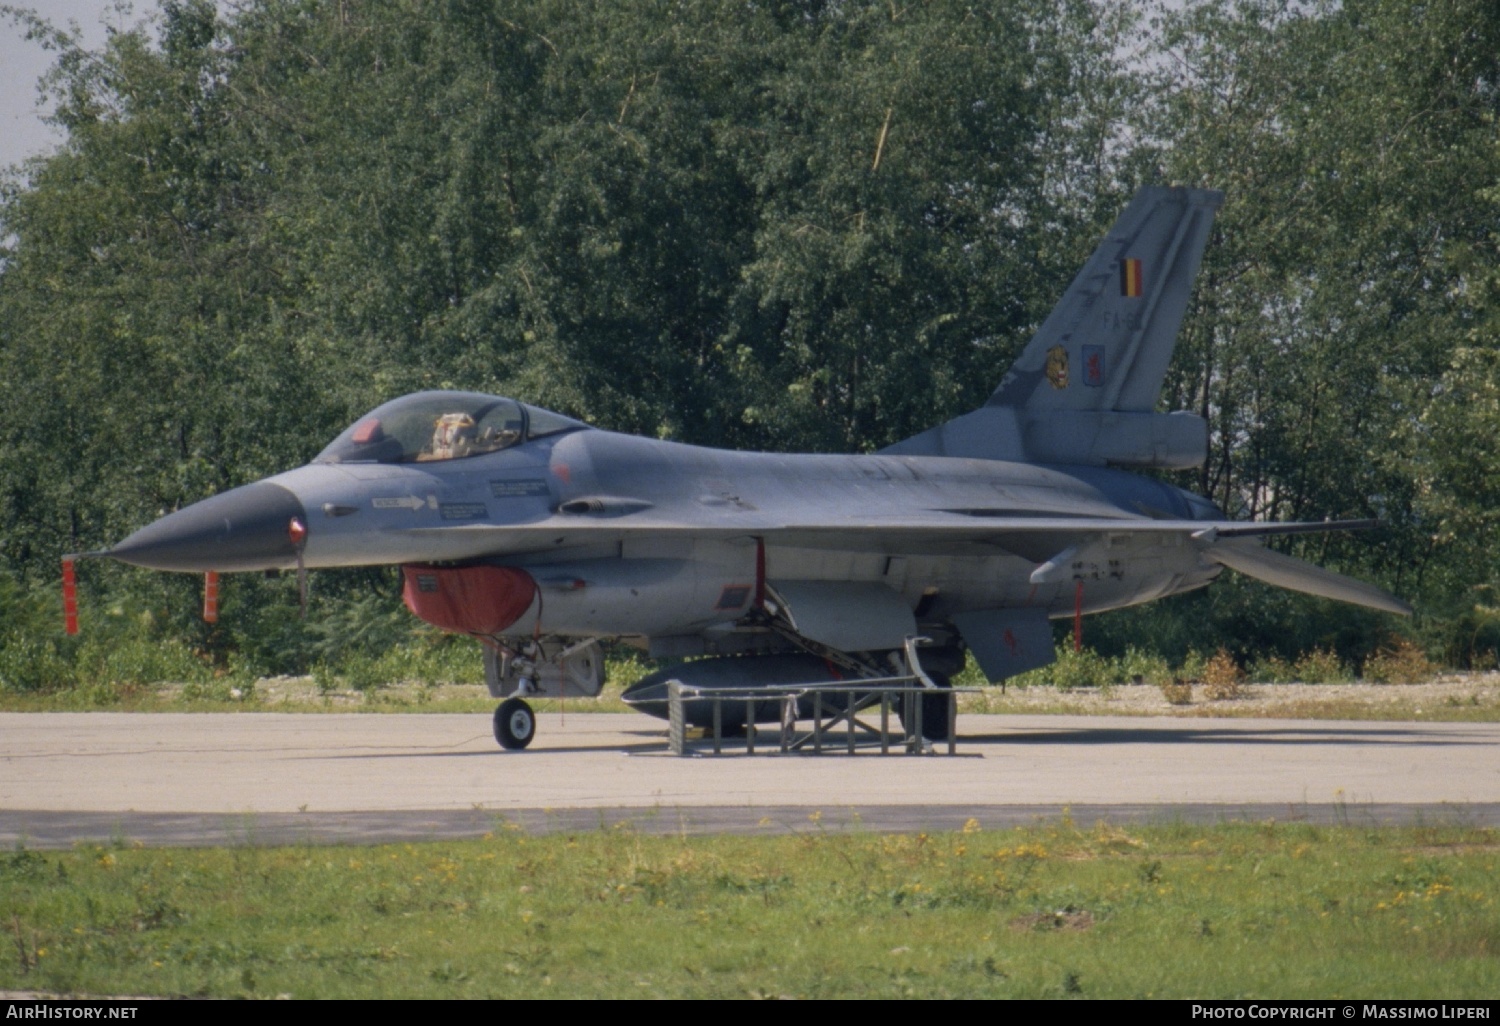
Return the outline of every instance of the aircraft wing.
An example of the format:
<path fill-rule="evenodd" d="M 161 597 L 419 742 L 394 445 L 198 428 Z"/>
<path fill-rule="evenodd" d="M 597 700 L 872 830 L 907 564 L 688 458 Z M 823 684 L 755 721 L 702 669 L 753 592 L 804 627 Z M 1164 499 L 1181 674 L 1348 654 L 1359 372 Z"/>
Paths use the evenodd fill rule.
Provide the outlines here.
<path fill-rule="evenodd" d="M 603 542 L 688 535 L 721 538 L 753 535 L 780 543 L 823 542 L 840 537 L 859 547 L 877 547 L 882 543 L 928 541 L 938 544 L 993 541 L 1024 535 L 1184 535 L 1209 545 L 1220 539 L 1291 533 L 1315 533 L 1372 528 L 1378 522 L 1370 520 L 1268 523 L 1161 519 L 1042 516 L 994 516 L 942 510 L 890 515 L 854 515 L 803 522 L 782 520 L 753 514 L 718 517 L 711 523 L 656 516 L 618 517 L 558 516 L 530 524 L 467 524 L 409 528 L 398 532 L 415 536 L 467 537 L 492 544 L 495 551 L 518 551 L 581 542 Z"/>
<path fill-rule="evenodd" d="M 649 513 L 626 517 L 555 516 L 538 523 L 522 525 L 471 524 L 407 529 L 413 539 L 442 535 L 449 543 L 462 539 L 473 554 L 524 554 L 569 546 L 606 544 L 665 537 L 727 538 L 753 536 L 777 546 L 906 552 L 969 552 L 1000 549 L 1021 554 L 1039 564 L 1073 546 L 1104 536 L 1181 536 L 1199 547 L 1204 558 L 1275 586 L 1407 616 L 1412 607 L 1383 590 L 1261 546 L 1247 539 L 1266 535 L 1367 529 L 1377 525 L 1371 520 L 1268 523 L 1158 519 L 1039 516 L 1003 516 L 936 510 L 885 516 L 853 515 L 811 522 L 782 521 L 756 513 L 735 513 L 710 524 L 669 518 Z"/>

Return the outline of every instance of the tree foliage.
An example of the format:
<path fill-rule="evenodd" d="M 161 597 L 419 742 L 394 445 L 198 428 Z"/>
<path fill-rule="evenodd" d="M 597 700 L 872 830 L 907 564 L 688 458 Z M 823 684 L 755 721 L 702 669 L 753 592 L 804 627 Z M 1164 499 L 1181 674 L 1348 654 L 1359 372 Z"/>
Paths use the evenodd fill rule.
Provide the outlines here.
<path fill-rule="evenodd" d="M 1302 3 L 1295 0 L 1210 0 L 1159 16 L 1153 41 L 1153 101 L 1139 131 L 1170 178 L 1224 187 L 1229 196 L 1174 366 L 1167 405 L 1200 410 L 1213 424 L 1212 452 L 1193 485 L 1236 514 L 1271 519 L 1374 516 L 1387 524 L 1376 539 L 1327 537 L 1306 542 L 1303 554 L 1378 578 L 1438 612 L 1469 586 L 1494 579 L 1494 558 L 1472 559 L 1478 523 L 1456 524 L 1484 510 L 1483 490 L 1458 485 L 1480 477 L 1499 422 L 1454 424 L 1458 397 L 1495 380 L 1489 355 L 1496 350 L 1494 271 L 1500 256 L 1500 154 L 1495 130 L 1500 109 L 1500 8 L 1481 0 L 1415 6 L 1390 0 Z M 1465 475 L 1454 463 L 1479 462 Z"/>

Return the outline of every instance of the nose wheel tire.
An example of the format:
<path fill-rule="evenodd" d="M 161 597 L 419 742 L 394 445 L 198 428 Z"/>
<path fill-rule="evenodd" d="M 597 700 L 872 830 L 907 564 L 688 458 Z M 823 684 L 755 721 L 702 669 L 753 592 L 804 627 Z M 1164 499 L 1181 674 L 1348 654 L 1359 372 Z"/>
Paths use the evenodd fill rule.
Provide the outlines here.
<path fill-rule="evenodd" d="M 536 721 L 534 712 L 527 702 L 519 698 L 511 698 L 499 704 L 494 715 L 494 735 L 500 746 L 508 750 L 518 750 L 525 749 L 535 737 Z"/>

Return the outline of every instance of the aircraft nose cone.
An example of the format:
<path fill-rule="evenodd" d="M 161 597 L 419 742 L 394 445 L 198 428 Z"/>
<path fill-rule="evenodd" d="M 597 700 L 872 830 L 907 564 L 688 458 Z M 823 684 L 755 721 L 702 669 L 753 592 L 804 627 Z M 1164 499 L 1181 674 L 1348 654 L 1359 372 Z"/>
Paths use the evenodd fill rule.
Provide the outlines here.
<path fill-rule="evenodd" d="M 306 514 L 298 496 L 280 485 L 258 482 L 220 494 L 168 515 L 139 530 L 108 551 L 110 557 L 145 568 L 173 571 L 227 571 L 284 568 L 295 563 L 296 552 L 290 527 L 295 519 L 305 534 Z"/>

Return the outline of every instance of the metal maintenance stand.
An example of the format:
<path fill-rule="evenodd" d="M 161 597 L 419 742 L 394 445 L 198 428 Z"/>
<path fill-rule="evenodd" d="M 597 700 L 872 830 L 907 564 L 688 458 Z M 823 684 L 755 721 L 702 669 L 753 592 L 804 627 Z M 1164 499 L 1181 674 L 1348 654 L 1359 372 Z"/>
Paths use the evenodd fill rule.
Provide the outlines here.
<path fill-rule="evenodd" d="M 693 687 L 676 680 L 668 681 L 669 745 L 671 753 L 682 756 L 697 754 L 688 729 L 683 703 L 702 699 L 712 702 L 712 727 L 707 739 L 715 755 L 724 753 L 725 706 L 744 710 L 743 716 L 728 722 L 745 727 L 745 754 L 755 755 L 759 730 L 754 721 L 757 702 L 778 701 L 781 713 L 777 751 L 784 753 L 798 752 L 819 754 L 840 749 L 852 756 L 857 750 L 878 748 L 882 755 L 891 753 L 893 737 L 897 748 L 907 754 L 933 754 L 934 745 L 923 737 L 923 698 L 946 696 L 947 754 L 955 755 L 958 694 L 979 692 L 978 688 L 940 688 L 922 670 L 915 651 L 915 638 L 907 643 L 908 663 L 914 671 L 908 675 L 858 680 L 726 689 Z M 911 713 L 902 720 L 903 731 L 893 736 L 890 720 L 894 696 L 910 696 L 905 706 Z M 797 731 L 798 705 L 803 698 L 811 698 L 811 730 Z M 860 714 L 879 706 L 879 727 L 860 719 Z M 842 745 L 829 735 L 842 723 Z M 831 696 L 842 696 L 842 701 L 824 703 Z"/>

